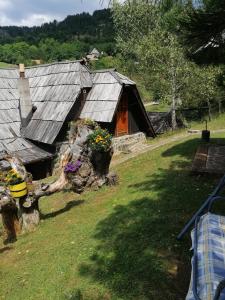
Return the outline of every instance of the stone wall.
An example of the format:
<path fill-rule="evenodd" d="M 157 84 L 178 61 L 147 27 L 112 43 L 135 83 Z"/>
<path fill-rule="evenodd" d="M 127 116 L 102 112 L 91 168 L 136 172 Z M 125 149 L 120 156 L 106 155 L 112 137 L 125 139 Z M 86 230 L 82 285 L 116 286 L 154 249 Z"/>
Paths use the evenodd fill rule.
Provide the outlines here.
<path fill-rule="evenodd" d="M 146 143 L 146 137 L 144 133 L 143 132 L 139 132 L 131 135 L 126 135 L 119 137 L 117 137 L 113 138 L 113 145 L 114 155 L 119 154 L 122 152 L 132 152 L 132 146 L 139 143 Z"/>

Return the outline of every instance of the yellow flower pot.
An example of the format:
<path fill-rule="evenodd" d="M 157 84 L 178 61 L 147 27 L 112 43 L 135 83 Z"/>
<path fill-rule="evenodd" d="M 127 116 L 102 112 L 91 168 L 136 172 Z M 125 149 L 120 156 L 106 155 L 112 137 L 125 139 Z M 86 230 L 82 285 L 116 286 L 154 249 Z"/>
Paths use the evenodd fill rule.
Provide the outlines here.
<path fill-rule="evenodd" d="M 12 197 L 16 198 L 20 198 L 26 195 L 27 195 L 28 191 L 27 190 L 27 186 L 26 182 L 23 182 L 15 185 L 11 185 L 9 186 L 10 192 Z"/>

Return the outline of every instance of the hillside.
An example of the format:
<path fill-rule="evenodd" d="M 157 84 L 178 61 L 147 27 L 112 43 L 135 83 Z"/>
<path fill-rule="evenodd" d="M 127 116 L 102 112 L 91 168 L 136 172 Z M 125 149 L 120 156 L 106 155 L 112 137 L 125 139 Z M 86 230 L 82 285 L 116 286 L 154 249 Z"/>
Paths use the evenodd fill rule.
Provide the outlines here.
<path fill-rule="evenodd" d="M 83 13 L 74 15 L 70 15 L 66 17 L 63 21 L 59 22 L 55 20 L 52 22 L 44 24 L 40 26 L 27 27 L 9 26 L 0 26 L 0 43 L 2 44 L 18 42 L 22 41 L 27 43 L 36 45 L 42 40 L 48 38 L 53 38 L 59 41 L 63 42 L 71 40 L 76 39 L 83 41 L 87 41 L 87 37 L 89 42 L 108 42 L 113 40 L 114 31 L 113 28 L 113 24 L 110 9 L 96 10 L 92 15 L 88 13 Z"/>
<path fill-rule="evenodd" d="M 63 21 L 59 22 L 55 21 L 41 25 L 41 26 L 28 27 L 8 26 L 0 27 L 0 61 L 1 61 L 11 64 L 17 64 L 22 62 L 27 65 L 31 65 L 33 60 L 41 60 L 44 62 L 79 59 L 86 55 L 89 51 L 95 47 L 100 51 L 111 54 L 115 51 L 114 38 L 114 31 L 111 13 L 109 9 L 95 11 L 92 16 L 88 13 L 67 16 Z"/>

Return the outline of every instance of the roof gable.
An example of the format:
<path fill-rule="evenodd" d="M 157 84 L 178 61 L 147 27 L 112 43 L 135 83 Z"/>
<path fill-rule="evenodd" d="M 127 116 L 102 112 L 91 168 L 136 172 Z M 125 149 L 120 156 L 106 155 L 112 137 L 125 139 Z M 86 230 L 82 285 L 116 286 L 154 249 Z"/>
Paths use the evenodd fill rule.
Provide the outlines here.
<path fill-rule="evenodd" d="M 92 48 L 94 49 L 90 52 L 90 54 L 95 55 L 99 55 L 100 53 L 96 48 Z"/>
<path fill-rule="evenodd" d="M 114 116 L 122 91 L 123 85 L 134 85 L 135 87 L 135 83 L 126 77 L 117 72 L 113 69 L 108 70 L 104 70 L 95 72 L 92 73 L 93 79 L 93 86 L 91 90 L 88 95 L 80 116 L 80 118 L 88 118 L 100 122 L 111 122 Z"/>

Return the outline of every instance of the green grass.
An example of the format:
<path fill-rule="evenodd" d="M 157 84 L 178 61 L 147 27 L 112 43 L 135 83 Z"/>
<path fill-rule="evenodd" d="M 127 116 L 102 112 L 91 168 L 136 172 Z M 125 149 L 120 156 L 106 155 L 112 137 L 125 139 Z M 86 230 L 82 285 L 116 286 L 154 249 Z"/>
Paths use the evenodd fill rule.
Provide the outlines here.
<path fill-rule="evenodd" d="M 208 129 L 210 130 L 225 129 L 225 115 L 224 113 L 218 116 L 214 116 L 210 122 L 208 122 Z M 189 125 L 194 129 L 201 129 L 199 130 L 205 129 L 205 122 L 203 121 L 199 122 L 191 122 Z"/>
<path fill-rule="evenodd" d="M 168 104 L 164 103 L 161 103 L 157 105 L 148 105 L 146 106 L 146 110 L 150 112 L 168 112 L 170 110 L 170 106 Z"/>
<path fill-rule="evenodd" d="M 176 242 L 176 236 L 188 219 L 212 190 L 217 181 L 206 177 L 200 177 L 190 176 L 190 164 L 200 140 L 192 136 L 184 141 L 168 145 L 157 150 L 147 153 L 118 166 L 115 169 L 119 176 L 120 182 L 118 186 L 110 188 L 106 187 L 97 192 L 89 192 L 79 196 L 69 192 L 63 192 L 41 199 L 40 205 L 43 216 L 42 222 L 35 232 L 21 236 L 15 244 L 0 247 L 0 299 L 14 300 L 27 299 L 62 299 L 107 300 L 112 299 L 123 300 L 136 299 L 141 300 L 152 299 L 163 300 L 167 299 L 176 300 L 183 299 L 188 287 L 190 272 L 189 234 L 182 242 Z"/>
<path fill-rule="evenodd" d="M 0 67 L 2 68 L 7 67 L 5 68 L 15 67 L 15 65 L 9 64 L 4 62 L 0 62 Z"/>

